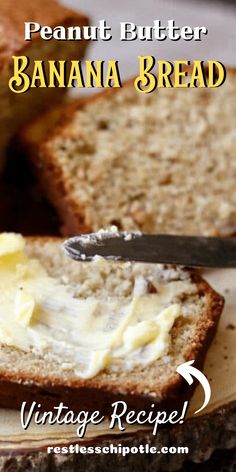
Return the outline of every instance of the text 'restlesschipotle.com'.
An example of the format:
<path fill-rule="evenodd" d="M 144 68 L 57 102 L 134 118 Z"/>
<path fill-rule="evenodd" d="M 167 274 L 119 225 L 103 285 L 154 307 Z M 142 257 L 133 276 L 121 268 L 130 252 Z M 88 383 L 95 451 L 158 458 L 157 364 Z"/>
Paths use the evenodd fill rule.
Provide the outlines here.
<path fill-rule="evenodd" d="M 156 447 L 149 444 L 145 444 L 136 446 L 124 446 L 120 444 L 116 445 L 111 444 L 102 446 L 82 446 L 78 444 L 72 444 L 65 446 L 47 446 L 47 454 L 91 454 L 119 454 L 123 456 L 130 454 L 181 454 L 188 454 L 190 448 L 182 446 L 164 446 L 159 449 Z"/>

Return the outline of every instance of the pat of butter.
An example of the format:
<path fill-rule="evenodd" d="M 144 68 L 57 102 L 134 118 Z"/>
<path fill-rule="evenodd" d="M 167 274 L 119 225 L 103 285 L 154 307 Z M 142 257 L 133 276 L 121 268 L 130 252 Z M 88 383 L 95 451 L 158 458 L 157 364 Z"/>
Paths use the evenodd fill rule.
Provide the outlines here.
<path fill-rule="evenodd" d="M 136 349 L 141 347 L 149 343 L 155 339 L 158 333 L 158 329 L 157 324 L 153 321 L 141 321 L 135 326 L 129 326 L 125 331 L 123 336 L 124 346 L 129 350 Z"/>
<path fill-rule="evenodd" d="M 3 256 L 10 254 L 15 254 L 13 253 L 21 252 L 24 250 L 25 244 L 24 238 L 20 234 L 10 233 L 3 233 L 1 234 L 0 235 L 0 257 Z"/>
<path fill-rule="evenodd" d="M 167 354 L 170 342 L 170 331 L 173 326 L 175 321 L 181 315 L 180 306 L 177 304 L 173 304 L 158 313 L 154 319 L 139 322 L 135 325 L 131 324 L 124 332 L 123 338 L 124 344 L 120 350 L 118 355 L 127 354 L 140 348 L 142 349 L 142 354 L 140 357 L 140 364 L 146 365 L 158 359 L 164 355 Z M 139 313 L 142 308 L 144 313 L 147 313 L 145 303 L 143 305 L 142 298 L 139 302 Z M 152 313 L 156 313 L 156 304 L 157 300 L 152 296 Z M 149 305 L 149 315 L 150 313 L 150 303 Z"/>
<path fill-rule="evenodd" d="M 123 337 L 124 343 L 124 347 L 126 347 L 130 350 L 139 348 L 148 344 L 151 343 L 154 348 L 154 342 L 156 339 L 158 344 L 168 348 L 169 342 L 169 333 L 175 321 L 180 315 L 180 307 L 178 304 L 174 304 L 161 311 L 154 320 L 142 321 L 138 322 L 136 326 L 130 325 L 125 331 Z M 153 299 L 152 309 L 155 314 L 155 300 Z M 146 308 L 144 303 L 142 307 L 144 314 Z M 157 356 L 157 352 L 153 355 Z M 157 349 L 152 349 L 155 351 Z"/>
<path fill-rule="evenodd" d="M 19 323 L 21 323 L 24 327 L 29 326 L 35 307 L 35 301 L 33 297 L 30 293 L 24 292 L 26 291 L 22 288 L 16 293 L 15 304 L 15 320 Z"/>
<path fill-rule="evenodd" d="M 171 302 L 173 298 L 184 286 L 184 282 L 174 281 L 162 285 L 157 293 L 145 293 L 144 289 L 147 285 L 145 279 L 141 292 L 134 289 L 132 297 L 121 299 L 116 296 L 104 297 L 90 296 L 86 298 L 73 296 L 73 287 L 61 284 L 56 278 L 50 277 L 40 262 L 28 257 L 25 251 L 25 242 L 22 235 L 0 234 L 0 341 L 11 346 L 43 355 L 48 355 L 59 363 L 63 362 L 71 366 L 75 374 L 85 379 L 93 377 L 104 369 L 130 369 L 138 365 L 146 365 L 165 355 L 168 351 L 170 343 L 170 331 L 175 321 L 181 314 L 180 306 Z M 109 268 L 109 264 L 104 264 L 105 272 L 101 260 L 98 265 L 95 261 L 94 270 L 102 270 L 103 275 Z"/>
<path fill-rule="evenodd" d="M 77 375 L 82 378 L 91 378 L 95 376 L 102 370 L 107 367 L 110 361 L 110 353 L 109 349 L 103 349 L 105 350 L 94 351 L 91 355 L 90 363 L 85 371 L 83 370 L 78 370 L 77 368 Z"/>
<path fill-rule="evenodd" d="M 158 330 L 158 334 L 154 340 L 149 345 L 143 358 L 143 364 L 148 364 L 158 359 L 164 355 L 167 354 L 170 343 L 170 331 L 173 326 L 175 321 L 181 314 L 180 306 L 177 304 L 173 304 L 168 307 L 161 312 L 158 316 L 156 322 Z"/>

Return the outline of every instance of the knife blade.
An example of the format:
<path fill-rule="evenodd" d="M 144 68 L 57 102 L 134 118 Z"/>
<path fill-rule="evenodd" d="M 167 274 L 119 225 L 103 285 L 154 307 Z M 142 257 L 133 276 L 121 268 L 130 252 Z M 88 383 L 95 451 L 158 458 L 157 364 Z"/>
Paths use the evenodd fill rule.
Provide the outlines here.
<path fill-rule="evenodd" d="M 69 239 L 64 242 L 63 247 L 66 254 L 74 260 L 83 261 L 91 261 L 94 257 L 98 255 L 107 259 L 142 262 L 153 263 L 162 263 L 175 264 L 192 267 L 206 267 L 229 268 L 236 267 L 236 238 L 197 237 L 193 236 L 182 236 L 161 234 L 155 235 L 136 233 L 121 233 L 104 231 L 104 232 L 93 233 L 86 235 L 80 235 Z"/>

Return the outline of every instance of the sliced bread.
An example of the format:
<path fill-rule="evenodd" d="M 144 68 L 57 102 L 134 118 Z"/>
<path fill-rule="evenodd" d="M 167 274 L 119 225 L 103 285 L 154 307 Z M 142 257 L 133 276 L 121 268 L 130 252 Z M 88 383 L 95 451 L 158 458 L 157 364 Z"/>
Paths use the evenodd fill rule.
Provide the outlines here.
<path fill-rule="evenodd" d="M 49 133 L 43 116 L 24 130 L 22 140 L 45 192 L 58 210 L 63 226 L 64 234 L 74 234 L 85 231 L 90 232 L 115 223 L 122 231 L 139 229 L 144 232 L 207 235 L 223 235 L 234 234 L 236 230 L 236 188 L 235 184 L 236 166 L 235 154 L 236 142 L 235 118 L 236 114 L 236 76 L 234 70 L 228 70 L 225 84 L 217 89 L 162 89 L 147 95 L 141 95 L 135 91 L 132 81 L 117 91 L 112 90 L 57 111 L 60 121 Z"/>
<path fill-rule="evenodd" d="M 11 91 L 8 86 L 9 79 L 13 76 L 13 63 L 12 56 L 18 56 L 27 55 L 31 62 L 31 67 L 26 71 L 30 76 L 32 73 L 34 59 L 46 61 L 50 59 L 59 60 L 65 60 L 80 59 L 83 57 L 86 45 L 84 40 L 80 42 L 74 41 L 58 41 L 54 40 L 46 41 L 40 39 L 39 34 L 34 34 L 31 41 L 24 41 L 24 21 L 36 22 L 43 26 L 47 25 L 53 27 L 58 25 L 67 26 L 81 26 L 89 24 L 86 16 L 65 7 L 60 4 L 55 0 L 41 0 L 40 2 L 21 0 L 16 4 L 15 0 L 1 0 L 0 5 L 0 28 L 1 32 L 0 55 L 0 81 L 1 85 L 0 98 L 1 109 L 0 124 L 0 171 L 3 166 L 6 148 L 11 138 L 23 123 L 34 116 L 38 112 L 46 109 L 49 103 L 53 104 L 61 100 L 66 89 L 52 88 L 40 88 L 31 89 L 26 93 L 20 94 L 16 94 Z M 47 64 L 45 61 L 45 69 L 47 72 Z"/>
<path fill-rule="evenodd" d="M 103 412 L 109 412 L 113 401 L 125 400 L 132 409 L 149 408 L 152 403 L 157 403 L 159 407 L 177 406 L 185 399 L 189 397 L 192 391 L 187 383 L 175 370 L 179 365 L 193 359 L 196 367 L 202 368 L 205 354 L 215 332 L 223 306 L 223 298 L 214 291 L 197 273 L 181 268 L 153 264 L 112 262 L 96 259 L 90 263 L 72 261 L 62 253 L 60 239 L 37 238 L 27 240 L 25 251 L 27 257 L 38 260 L 26 268 L 19 257 L 19 252 L 14 253 L 14 236 L 10 236 L 9 249 L 11 256 L 1 248 L 0 283 L 0 339 L 1 343 L 0 358 L 0 406 L 5 407 L 20 408 L 23 401 L 37 401 L 47 407 L 58 404 L 60 400 L 73 409 L 99 410 Z M 133 344 L 130 351 L 120 356 L 120 363 L 116 364 L 114 358 L 92 375 L 85 378 L 77 371 L 82 359 L 78 359 L 78 345 L 81 341 L 80 327 L 76 328 L 76 316 L 81 317 L 79 312 L 68 313 L 68 305 L 89 299 L 99 301 L 100 308 L 96 314 L 98 322 L 108 302 L 115 309 L 107 327 L 110 337 L 122 313 L 129 304 L 140 300 L 145 303 L 135 322 L 129 321 L 132 329 L 136 329 L 140 321 L 145 322 L 150 304 L 155 300 L 156 317 L 173 306 L 178 307 L 178 314 L 172 321 L 160 343 L 165 342 L 164 349 L 155 358 L 144 364 L 146 349 L 150 348 L 152 340 L 147 338 L 140 347 Z M 39 279 L 40 294 L 35 295 L 36 305 L 31 320 L 29 314 L 32 298 L 21 299 L 24 305 L 24 313 L 20 312 L 21 318 L 15 318 L 10 307 L 6 317 L 6 299 L 20 300 L 15 295 L 16 285 L 20 291 L 20 297 L 27 295 L 27 279 L 35 275 L 36 271 L 46 270 L 54 289 L 50 291 L 47 287 L 45 280 Z M 51 336 L 49 345 L 39 342 L 36 334 L 40 332 Z M 9 272 L 5 272 L 5 264 L 12 264 L 14 278 L 9 287 L 8 280 Z M 50 323 L 44 317 L 45 310 L 52 310 L 53 316 Z M 95 331 L 91 322 L 87 329 L 90 336 Z M 86 349 L 90 351 L 89 336 L 84 339 Z M 24 344 L 22 340 L 29 335 L 30 342 Z M 58 327 L 63 319 L 64 322 L 61 333 Z M 0 237 L 0 248 L 5 236 Z M 167 316 L 161 324 L 166 324 Z M 15 279 L 17 273 L 21 278 Z M 65 290 L 68 294 L 63 298 Z M 13 295 L 8 295 L 13 289 Z M 38 269 L 38 262 L 42 267 Z"/>

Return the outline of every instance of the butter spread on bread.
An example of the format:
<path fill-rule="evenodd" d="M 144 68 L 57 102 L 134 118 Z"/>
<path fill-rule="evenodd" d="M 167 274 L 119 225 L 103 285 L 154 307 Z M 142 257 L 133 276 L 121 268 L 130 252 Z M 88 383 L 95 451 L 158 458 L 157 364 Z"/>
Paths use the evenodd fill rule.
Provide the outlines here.
<path fill-rule="evenodd" d="M 167 355 L 171 341 L 170 331 L 178 317 L 186 315 L 179 301 L 184 294 L 193 295 L 197 293 L 197 286 L 188 278 L 181 280 L 170 280 L 168 284 L 161 283 L 154 277 L 150 280 L 141 275 L 135 277 L 132 293 L 128 297 L 112 295 L 107 296 L 92 294 L 86 297 L 81 296 L 75 297 L 70 284 L 64 284 L 50 276 L 39 261 L 26 255 L 24 238 L 20 234 L 4 233 L 0 235 L 0 342 L 27 351 L 32 350 L 38 354 L 50 353 L 72 365 L 77 375 L 83 378 L 90 378 L 96 375 L 106 367 L 113 370 L 122 368 L 130 370 L 137 365 L 146 366 L 158 359 Z M 109 263 L 101 258 L 96 258 L 91 269 L 95 271 L 101 264 L 103 272 L 109 271 Z M 118 263 L 125 267 L 131 263 Z M 152 282 L 152 291 L 148 289 Z"/>
<path fill-rule="evenodd" d="M 6 296 L 7 292 L 12 301 L 4 310 L 0 299 L 0 321 L 5 330 L 0 341 L 0 407 L 21 409 L 23 400 L 31 403 L 36 399 L 46 410 L 62 400 L 71 410 L 100 411 L 105 415 L 110 414 L 112 402 L 122 399 L 133 409 L 137 411 L 150 408 L 150 403 L 156 403 L 160 409 L 181 405 L 188 399 L 194 391 L 176 371 L 177 366 L 192 359 L 196 368 L 202 369 L 207 350 L 215 333 L 223 305 L 223 298 L 210 287 L 197 272 L 177 266 L 170 265 L 96 260 L 88 263 L 71 260 L 62 251 L 62 238 L 28 237 L 24 239 L 18 236 L 20 248 L 17 253 L 13 234 L 9 250 L 6 243 L 6 234 L 0 237 L 1 254 L 0 263 L 0 294 Z M 144 365 L 144 353 L 150 352 L 150 346 L 152 342 L 154 317 L 149 315 L 145 304 L 145 313 L 140 322 L 148 321 L 149 326 L 138 325 L 136 312 L 131 315 L 131 308 L 137 310 L 133 298 L 139 298 L 140 308 L 144 298 L 151 301 L 158 295 L 157 315 L 170 306 L 177 305 L 180 309 L 180 315 L 175 320 L 171 329 L 166 331 L 168 343 L 165 353 L 154 361 Z M 85 300 L 98 304 L 98 314 L 106 315 L 109 305 L 111 337 L 115 337 L 114 330 L 124 322 L 126 314 L 132 316 L 126 327 L 127 331 L 119 345 L 107 350 L 113 357 L 103 362 L 101 340 L 106 338 L 98 324 L 100 317 L 96 318 L 90 308 L 85 312 Z M 82 378 L 88 368 L 91 357 L 91 338 L 95 352 L 95 361 L 104 366 L 92 378 Z M 26 345 L 22 342 L 22 348 L 13 345 L 12 335 L 17 339 L 18 332 L 31 334 L 31 345 L 26 335 Z M 78 310 L 71 312 L 71 307 L 77 299 L 78 306 L 83 306 L 85 316 L 80 318 Z M 38 326 L 42 333 L 50 337 L 50 349 L 38 335 Z M 29 283 L 34 274 L 37 290 L 33 294 Z M 50 313 L 50 327 L 45 326 L 42 315 L 46 319 Z M 79 331 L 78 321 L 87 334 L 85 339 Z M 81 358 L 82 346 L 89 357 Z M 94 329 L 102 333 L 94 339 Z M 31 261 L 26 270 L 23 260 Z M 45 276 L 50 282 L 49 288 L 44 282 Z M 18 257 L 18 272 L 13 270 L 15 266 Z M 126 354 L 116 352 L 121 347 Z M 8 277 L 12 277 L 14 284 L 10 284 Z M 19 294 L 24 287 L 24 295 Z M 139 353 L 135 359 L 135 352 Z"/>

